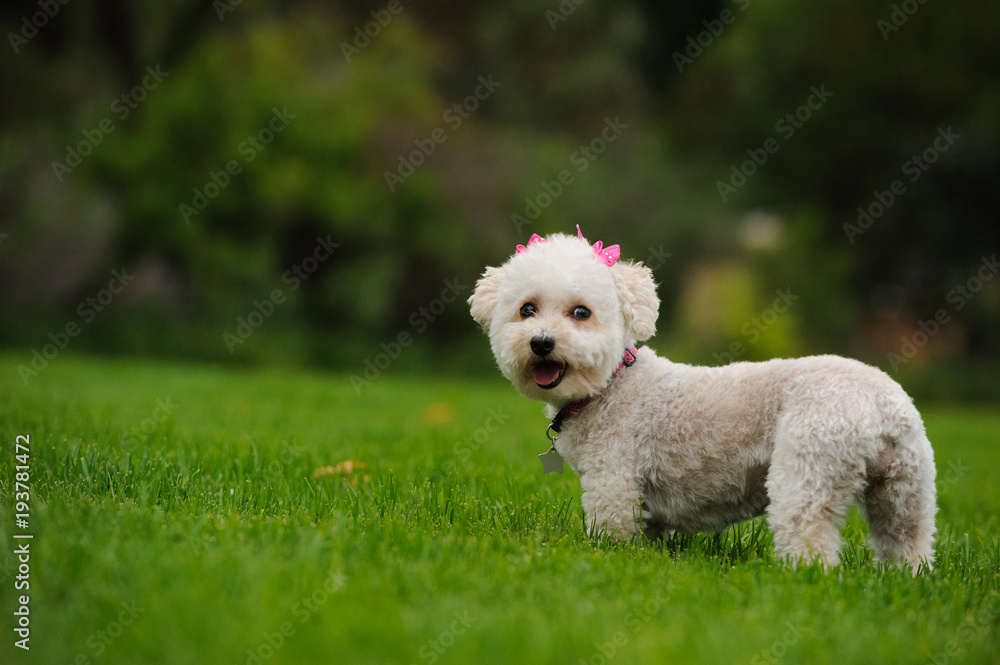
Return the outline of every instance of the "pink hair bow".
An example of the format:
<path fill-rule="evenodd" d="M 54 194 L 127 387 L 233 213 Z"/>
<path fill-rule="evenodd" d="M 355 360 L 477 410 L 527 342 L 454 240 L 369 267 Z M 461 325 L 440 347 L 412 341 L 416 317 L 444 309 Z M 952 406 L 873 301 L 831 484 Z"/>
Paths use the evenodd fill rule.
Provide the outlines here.
<path fill-rule="evenodd" d="M 620 258 L 621 253 L 620 246 L 616 244 L 604 248 L 602 241 L 598 241 L 592 245 L 595 254 L 604 264 L 610 267 L 615 265 L 616 261 Z M 577 226 L 578 236 L 582 240 L 586 241 L 578 224 Z"/>
<path fill-rule="evenodd" d="M 614 265 L 621 255 L 619 244 L 603 247 L 602 241 L 596 241 L 592 246 L 595 255 L 606 265 L 610 267 Z M 532 244 L 546 243 L 545 239 L 537 234 L 533 234 L 526 245 L 516 245 L 516 253 L 520 253 L 526 251 Z M 590 242 L 585 239 L 579 226 L 577 224 L 578 237 L 586 242 Z"/>
<path fill-rule="evenodd" d="M 516 246 L 516 253 L 520 253 L 526 251 L 531 245 L 539 243 L 544 243 L 547 241 L 545 239 L 537 234 L 533 234 L 530 238 L 526 246 L 520 244 Z"/>

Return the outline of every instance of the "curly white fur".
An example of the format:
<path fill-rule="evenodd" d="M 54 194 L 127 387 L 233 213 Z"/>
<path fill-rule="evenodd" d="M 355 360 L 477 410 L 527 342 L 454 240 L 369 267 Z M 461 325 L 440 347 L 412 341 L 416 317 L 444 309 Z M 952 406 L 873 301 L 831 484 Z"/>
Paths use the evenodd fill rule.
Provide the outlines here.
<path fill-rule="evenodd" d="M 642 347 L 636 364 L 614 375 L 625 348 L 653 336 L 659 303 L 651 272 L 640 264 L 621 261 L 610 267 L 601 262 L 583 239 L 557 234 L 515 255 L 499 268 L 487 268 L 469 301 L 474 318 L 487 330 L 499 368 L 525 396 L 547 403 L 549 417 L 571 402 L 590 396 L 591 402 L 565 424 L 555 446 L 580 478 L 589 528 L 627 538 L 641 528 L 653 537 L 667 531 L 714 531 L 766 512 L 778 556 L 819 558 L 828 566 L 837 563 L 841 544 L 839 528 L 852 499 L 869 524 L 872 545 L 880 559 L 913 566 L 931 562 L 936 506 L 934 457 L 919 414 L 902 388 L 880 370 L 848 358 L 826 356 L 734 363 L 724 367 L 701 367 L 671 362 Z M 532 370 L 543 360 L 565 368 L 555 386 L 540 386 Z M 547 338 L 555 344 L 544 357 L 532 350 L 532 339 Z M 588 319 L 573 315 L 581 305 L 591 313 Z M 534 305 L 526 317 L 521 306 Z"/>

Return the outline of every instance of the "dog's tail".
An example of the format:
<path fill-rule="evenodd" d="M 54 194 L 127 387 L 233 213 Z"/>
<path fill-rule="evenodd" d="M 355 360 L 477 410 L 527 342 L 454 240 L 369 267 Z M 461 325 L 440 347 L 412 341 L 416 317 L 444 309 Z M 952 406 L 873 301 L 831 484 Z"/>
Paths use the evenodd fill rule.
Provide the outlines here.
<path fill-rule="evenodd" d="M 867 470 L 867 484 L 857 503 L 868 524 L 872 544 L 881 560 L 910 564 L 915 573 L 923 562 L 929 566 L 933 559 L 933 541 L 937 508 L 935 483 L 936 473 L 932 449 L 919 414 L 908 396 L 899 388 L 899 394 L 881 394 L 879 399 L 885 425 L 880 453 Z"/>

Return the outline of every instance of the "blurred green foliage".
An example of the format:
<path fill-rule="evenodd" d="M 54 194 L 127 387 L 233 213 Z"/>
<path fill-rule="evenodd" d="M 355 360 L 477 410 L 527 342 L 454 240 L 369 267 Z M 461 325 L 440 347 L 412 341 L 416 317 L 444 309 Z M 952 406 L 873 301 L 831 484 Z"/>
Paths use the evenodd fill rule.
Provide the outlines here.
<path fill-rule="evenodd" d="M 68 5 L 16 53 L 0 79 L 12 102 L 0 110 L 4 136 L 0 165 L 0 297 L 9 316 L 0 321 L 0 343 L 40 349 L 122 265 L 136 273 L 136 281 L 73 341 L 74 349 L 208 359 L 358 367 L 405 331 L 416 340 L 397 366 L 474 371 L 491 363 L 463 302 L 484 266 L 499 264 L 532 233 L 571 232 L 579 223 L 588 237 L 622 244 L 624 255 L 653 266 L 663 303 L 656 346 L 677 359 L 711 363 L 815 352 L 846 352 L 880 364 L 940 308 L 947 306 L 955 321 L 911 362 L 995 358 L 999 347 L 1000 281 L 987 281 L 959 313 L 946 300 L 1000 246 L 995 181 L 1000 172 L 1000 47 L 992 34 L 1000 8 L 922 4 L 892 31 L 894 6 L 844 1 L 816 7 L 789 2 L 587 2 L 553 23 L 554 2 L 409 5 L 391 15 L 384 4 L 245 1 L 220 15 L 212 2 L 190 0 L 164 7 L 151 2 Z M 912 183 L 902 169 L 949 126 L 961 137 Z M 861 236 L 844 231 L 897 178 L 906 188 Z M 52 167 L 107 119 L 115 126 L 71 172 L 60 176 Z M 169 73 L 124 118 L 113 103 L 143 80 L 150 66 Z M 297 281 L 286 276 L 310 260 L 321 237 L 338 248 Z M 420 313 L 440 297 L 450 281 L 464 290 L 432 318 Z M 36 5 L 13 1 L 0 12 L 12 30 Z M 723 200 L 718 183 L 731 181 L 734 168 L 752 172 Z M 259 315 L 262 323 L 236 345 L 224 341 Z M 778 291 L 797 295 L 785 310 L 769 316 Z M 815 108 L 803 107 L 817 88 L 833 93 Z M 484 78 L 499 85 L 475 98 Z M 278 289 L 282 302 L 264 302 Z M 764 153 L 766 162 L 741 166 Z"/>
<path fill-rule="evenodd" d="M 247 34 L 242 32 L 204 41 L 174 76 L 132 134 L 120 134 L 94 159 L 95 177 L 112 188 L 123 203 L 122 260 L 146 250 L 182 261 L 195 316 L 235 333 L 236 323 L 277 287 L 288 293 L 288 302 L 275 305 L 274 318 L 253 333 L 260 337 L 236 347 L 238 358 L 264 359 L 273 354 L 304 361 L 320 351 L 295 339 L 301 324 L 347 331 L 380 330 L 398 323 L 393 316 L 397 294 L 426 263 L 439 263 L 442 278 L 450 275 L 449 263 L 460 247 L 453 213 L 440 198 L 437 185 L 426 171 L 418 172 L 392 196 L 388 197 L 376 157 L 390 127 L 401 126 L 400 131 L 419 130 L 431 123 L 439 102 L 430 87 L 426 49 L 409 23 L 397 24 L 350 66 L 329 50 L 339 36 L 332 25 L 304 16 L 296 20 L 264 19 Z M 320 237 L 340 246 L 304 278 L 282 278 L 312 255 Z M 222 332 L 210 336 L 217 345 Z"/>

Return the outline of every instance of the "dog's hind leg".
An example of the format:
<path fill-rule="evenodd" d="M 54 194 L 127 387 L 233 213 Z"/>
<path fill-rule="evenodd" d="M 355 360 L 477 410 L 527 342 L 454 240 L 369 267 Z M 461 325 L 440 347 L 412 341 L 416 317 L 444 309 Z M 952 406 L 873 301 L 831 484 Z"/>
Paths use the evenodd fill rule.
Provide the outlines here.
<path fill-rule="evenodd" d="M 793 433 L 788 427 L 779 427 L 775 439 L 775 446 L 766 483 L 770 503 L 767 510 L 767 519 L 773 533 L 776 556 L 790 558 L 795 565 L 802 558 L 808 562 L 817 557 L 826 566 L 837 565 L 842 542 L 840 528 L 852 497 L 864 484 L 864 470 L 845 463 L 844 456 L 830 453 L 845 447 L 826 440 L 821 431 L 802 428 Z"/>
<path fill-rule="evenodd" d="M 913 430 L 902 442 L 890 436 L 884 437 L 885 447 L 873 469 L 869 472 L 867 488 L 858 497 L 859 510 L 868 522 L 872 546 L 881 560 L 899 564 L 908 563 L 916 573 L 921 562 L 931 563 L 933 558 L 932 546 L 935 529 L 934 521 L 936 510 L 935 470 L 931 446 L 921 428 Z"/>

